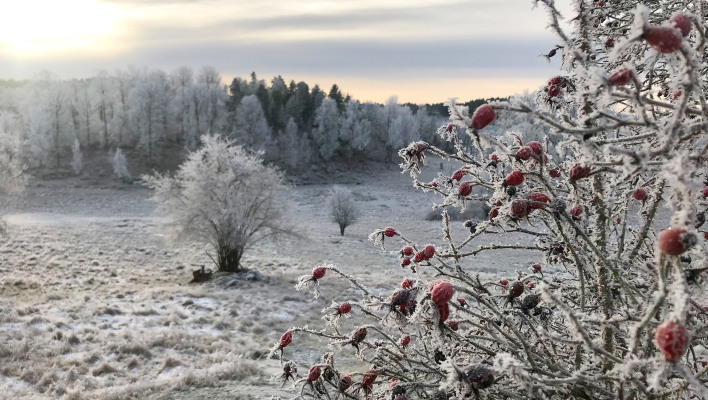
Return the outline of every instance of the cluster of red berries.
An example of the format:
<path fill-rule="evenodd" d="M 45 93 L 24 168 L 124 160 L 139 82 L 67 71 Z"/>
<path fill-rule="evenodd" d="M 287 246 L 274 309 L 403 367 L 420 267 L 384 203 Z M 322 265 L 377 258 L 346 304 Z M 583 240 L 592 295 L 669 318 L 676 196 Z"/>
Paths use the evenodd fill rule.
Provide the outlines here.
<path fill-rule="evenodd" d="M 400 252 L 402 257 L 401 264 L 402 267 L 408 266 L 411 264 L 411 260 L 410 256 L 413 255 L 413 260 L 417 263 L 421 263 L 422 262 L 433 258 L 435 254 L 435 248 L 432 244 L 427 244 L 422 251 L 416 252 L 414 256 L 414 250 L 411 246 L 405 246 Z"/>
<path fill-rule="evenodd" d="M 525 161 L 530 159 L 534 156 L 534 159 L 539 159 L 543 153 L 543 149 L 542 144 L 536 141 L 530 141 L 525 145 L 521 146 L 517 151 L 516 155 L 516 159 L 520 161 Z"/>
<path fill-rule="evenodd" d="M 544 89 L 547 93 L 549 97 L 556 97 L 562 94 L 562 88 L 566 88 L 569 82 L 567 78 L 559 76 L 556 76 L 549 80 L 546 87 Z"/>
<path fill-rule="evenodd" d="M 688 36 L 691 30 L 692 23 L 690 17 L 684 14 L 677 14 L 672 17 L 662 26 L 649 26 L 645 28 L 642 36 L 646 43 L 656 51 L 663 54 L 674 53 L 680 46 L 684 37 Z M 622 67 L 611 74 L 609 81 L 610 86 L 622 86 L 627 84 L 634 79 L 634 71 L 628 68 Z M 682 93 L 678 90 L 674 95 L 674 99 L 678 98 Z"/>

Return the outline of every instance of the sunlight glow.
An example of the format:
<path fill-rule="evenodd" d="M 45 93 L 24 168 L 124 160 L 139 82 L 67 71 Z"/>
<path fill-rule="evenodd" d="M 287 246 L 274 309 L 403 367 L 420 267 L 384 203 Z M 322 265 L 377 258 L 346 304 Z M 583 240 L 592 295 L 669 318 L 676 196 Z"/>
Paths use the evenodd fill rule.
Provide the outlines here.
<path fill-rule="evenodd" d="M 99 40 L 111 33 L 117 13 L 116 7 L 93 0 L 26 0 L 9 2 L 3 6 L 3 11 L 0 15 L 0 53 L 10 53 L 21 56 L 27 56 L 39 53 L 56 52 L 65 52 L 75 50 L 101 50 L 95 45 Z"/>

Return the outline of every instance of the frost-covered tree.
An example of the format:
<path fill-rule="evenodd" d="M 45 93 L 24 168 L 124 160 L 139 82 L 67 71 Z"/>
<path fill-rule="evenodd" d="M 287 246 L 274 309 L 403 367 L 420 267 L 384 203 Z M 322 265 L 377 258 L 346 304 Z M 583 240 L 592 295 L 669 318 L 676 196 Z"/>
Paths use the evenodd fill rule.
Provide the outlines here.
<path fill-rule="evenodd" d="M 330 212 L 334 222 L 337 223 L 340 229 L 340 233 L 343 237 L 346 228 L 356 222 L 360 214 L 360 210 L 355 203 L 350 190 L 340 186 L 334 186 L 331 190 L 329 196 L 329 204 Z"/>
<path fill-rule="evenodd" d="M 111 160 L 112 165 L 115 176 L 125 182 L 132 182 L 132 176 L 129 171 L 127 167 L 127 160 L 121 149 L 122 148 L 117 148 Z"/>
<path fill-rule="evenodd" d="M 50 122 L 48 113 L 45 108 L 37 104 L 33 104 L 28 107 L 26 115 L 26 119 L 25 134 L 27 150 L 25 153 L 29 166 L 43 169 L 48 165 L 51 151 Z"/>
<path fill-rule="evenodd" d="M 157 203 L 159 212 L 171 217 L 177 238 L 191 238 L 207 243 L 212 249 L 211 257 L 221 271 L 237 272 L 242 268 L 241 261 L 245 252 L 257 243 L 292 233 L 282 213 L 283 200 L 287 189 L 282 172 L 272 167 L 265 166 L 259 154 L 251 152 L 227 139 L 212 135 L 202 137 L 202 147 L 188 155 L 187 159 L 179 168 L 174 177 L 159 175 L 143 176 L 144 182 L 155 191 L 152 199 Z"/>
<path fill-rule="evenodd" d="M 5 130 L 0 125 L 0 211 L 4 209 L 17 195 L 21 193 L 25 186 L 27 181 L 27 176 L 25 172 L 25 168 L 20 157 L 21 143 L 19 134 Z M 1 219 L 0 221 L 0 234 L 4 231 Z"/>
<path fill-rule="evenodd" d="M 400 105 L 396 96 L 392 96 L 387 101 L 383 109 L 383 113 L 386 119 L 386 137 L 385 141 L 386 155 L 385 161 L 389 163 L 393 161 L 393 157 L 397 150 L 405 144 L 419 139 L 419 127 L 409 107 Z"/>
<path fill-rule="evenodd" d="M 133 130 L 139 134 L 139 144 L 146 152 L 148 163 L 152 163 L 157 141 L 164 140 L 167 133 L 168 107 L 170 95 L 167 76 L 163 71 L 158 70 L 145 74 L 131 90 L 129 96 L 131 123 Z"/>
<path fill-rule="evenodd" d="M 262 106 L 258 98 L 254 95 L 248 95 L 241 100 L 235 114 L 233 136 L 238 139 L 241 144 L 255 151 L 266 151 L 272 140 L 270 127 L 268 126 Z"/>
<path fill-rule="evenodd" d="M 100 108 L 96 105 L 97 99 L 92 91 L 93 89 L 90 81 L 83 80 L 74 83 L 73 88 L 73 101 L 77 113 L 76 118 L 78 124 L 77 135 L 83 135 L 85 138 L 85 143 L 88 148 L 91 148 L 92 144 L 96 139 L 93 137 L 95 121 L 95 117 Z"/>
<path fill-rule="evenodd" d="M 361 106 L 359 102 L 355 100 L 349 100 L 343 105 L 344 112 L 341 118 L 341 124 L 339 136 L 339 147 L 345 158 L 349 167 L 351 166 L 351 161 L 355 154 L 362 153 L 369 143 L 371 139 L 371 125 L 361 110 Z"/>
<path fill-rule="evenodd" d="M 185 144 L 189 147 L 197 143 L 197 136 L 191 133 L 199 131 L 188 129 L 190 115 L 190 97 L 194 82 L 193 72 L 191 68 L 182 66 L 171 74 L 171 83 L 175 90 L 175 95 L 172 99 L 172 106 L 174 114 L 177 118 L 178 132 L 179 137 L 181 137 Z"/>
<path fill-rule="evenodd" d="M 82 172 L 83 168 L 83 156 L 78 138 L 75 138 L 74 143 L 72 146 L 72 160 L 71 165 L 73 170 L 76 175 L 78 175 Z"/>
<path fill-rule="evenodd" d="M 206 132 L 213 132 L 218 128 L 220 128 L 224 103 L 227 97 L 226 93 L 221 86 L 221 77 L 214 67 L 208 66 L 204 66 L 199 72 L 196 78 L 197 84 L 204 86 L 206 127 Z"/>
<path fill-rule="evenodd" d="M 90 92 L 95 95 L 95 99 L 96 111 L 100 122 L 101 140 L 103 147 L 107 147 L 110 143 L 109 134 L 109 126 L 110 122 L 113 118 L 115 103 L 115 90 L 114 79 L 108 75 L 107 71 L 101 71 L 92 79 Z"/>
<path fill-rule="evenodd" d="M 450 122 L 437 132 L 456 146 L 450 153 L 426 142 L 416 141 L 399 151 L 403 169 L 412 174 L 416 188 L 439 195 L 435 208 L 443 209 L 442 238 L 410 237 L 405 230 L 382 226 L 370 235 L 374 243 L 395 251 L 396 263 L 411 268 L 411 276 L 382 295 L 333 265 L 320 266 L 299 280 L 298 289 L 336 279 L 348 280 L 362 295 L 361 301 L 348 303 L 360 319 L 353 333 L 341 332 L 332 319 L 326 328 L 291 327 L 273 349 L 287 355 L 302 333 L 328 339 L 334 353 L 328 353 L 295 383 L 300 398 L 407 399 L 708 399 L 708 315 L 704 288 L 708 249 L 706 239 L 708 119 L 705 24 L 708 8 L 699 1 L 576 1 L 565 25 L 552 0 L 537 1 L 550 15 L 550 26 L 557 36 L 562 59 L 562 73 L 544 84 L 533 102 L 519 98 L 482 105 L 473 112 L 450 100 Z M 527 138 L 521 131 L 517 140 L 503 141 L 487 132 L 491 122 L 511 112 L 525 115 L 563 137 L 554 150 L 547 139 Z M 529 267 L 493 279 L 478 276 L 475 257 L 488 252 L 502 260 L 523 254 Z M 459 170 L 428 182 L 417 179 L 429 154 L 459 162 Z M 446 210 L 463 208 L 476 199 L 492 207 L 488 218 L 454 226 Z M 360 369 L 335 363 L 337 353 L 356 354 L 370 369 Z M 477 149 L 470 153 L 460 138 L 468 136 Z M 284 379 L 296 364 L 293 360 L 284 363 Z M 485 188 L 488 194 L 476 194 L 475 187 Z"/>
<path fill-rule="evenodd" d="M 37 82 L 38 97 L 43 111 L 43 115 L 47 120 L 50 150 L 54 159 L 56 169 L 61 168 L 61 161 L 66 149 L 69 145 L 69 136 L 73 136 L 74 127 L 71 123 L 69 101 L 64 84 L 53 77 L 49 74 L 45 74 L 43 78 Z"/>
<path fill-rule="evenodd" d="M 324 98 L 320 106 L 315 113 L 314 128 L 312 132 L 313 143 L 317 148 L 317 153 L 322 161 L 325 164 L 332 158 L 339 145 L 340 117 L 336 101 L 330 98 Z"/>
<path fill-rule="evenodd" d="M 119 71 L 115 79 L 117 99 L 116 104 L 115 111 L 110 121 L 110 129 L 112 142 L 117 146 L 121 147 L 132 142 L 136 133 L 131 124 L 132 107 L 130 95 L 140 76 L 140 72 L 134 68 L 130 68 L 126 71 Z"/>
<path fill-rule="evenodd" d="M 309 163 L 311 156 L 311 149 L 309 141 L 305 134 L 299 131 L 297 125 L 292 117 L 290 117 L 283 132 L 279 136 L 279 144 L 281 160 L 288 169 L 295 172 L 300 166 L 305 166 Z"/>

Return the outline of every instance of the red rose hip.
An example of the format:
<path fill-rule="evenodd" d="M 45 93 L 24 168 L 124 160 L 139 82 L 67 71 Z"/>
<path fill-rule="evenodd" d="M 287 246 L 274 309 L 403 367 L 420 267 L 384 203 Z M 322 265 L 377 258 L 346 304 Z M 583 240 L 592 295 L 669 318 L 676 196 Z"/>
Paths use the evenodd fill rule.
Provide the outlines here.
<path fill-rule="evenodd" d="M 633 194 L 633 197 L 635 200 L 642 201 L 646 200 L 647 196 L 646 190 L 645 190 L 642 188 L 637 188 Z"/>
<path fill-rule="evenodd" d="M 426 245 L 423 251 L 425 258 L 428 259 L 432 258 L 435 254 L 435 247 L 432 245 Z"/>
<path fill-rule="evenodd" d="M 573 216 L 578 217 L 582 214 L 583 210 L 582 206 L 575 206 L 568 212 Z"/>
<path fill-rule="evenodd" d="M 529 159 L 533 153 L 533 151 L 530 147 L 526 146 L 521 146 L 518 150 L 516 154 L 516 159 L 525 161 Z"/>
<path fill-rule="evenodd" d="M 386 227 L 383 231 L 384 235 L 387 237 L 392 237 L 396 234 L 396 230 L 392 227 Z"/>
<path fill-rule="evenodd" d="M 416 253 L 414 257 L 414 261 L 417 263 L 419 263 L 425 260 L 425 254 L 421 251 L 420 251 Z"/>
<path fill-rule="evenodd" d="M 430 292 L 432 301 L 439 306 L 446 303 L 450 301 L 453 296 L 454 291 L 454 287 L 449 281 L 445 280 L 439 280 L 434 282 L 431 286 Z"/>
<path fill-rule="evenodd" d="M 560 76 L 555 76 L 548 81 L 547 86 L 560 86 L 563 82 L 563 78 Z"/>
<path fill-rule="evenodd" d="M 344 392 L 351 386 L 353 382 L 350 376 L 348 375 L 344 375 L 340 380 L 339 384 L 339 388 L 340 392 Z"/>
<path fill-rule="evenodd" d="M 659 53 L 666 54 L 676 51 L 680 46 L 683 38 L 681 29 L 671 26 L 656 26 L 645 29 L 643 37 L 649 46 Z"/>
<path fill-rule="evenodd" d="M 609 81 L 610 85 L 615 86 L 622 86 L 628 84 L 633 78 L 633 74 L 632 70 L 625 68 L 619 68 L 610 76 Z"/>
<path fill-rule="evenodd" d="M 348 302 L 343 302 L 339 307 L 339 309 L 338 309 L 341 314 L 346 314 L 350 312 L 352 307 L 351 308 L 351 304 Z"/>
<path fill-rule="evenodd" d="M 526 144 L 526 146 L 527 146 L 532 149 L 532 150 L 535 155 L 539 155 L 543 153 L 543 148 L 541 143 L 536 141 L 531 141 Z"/>
<path fill-rule="evenodd" d="M 477 130 L 482 129 L 495 120 L 495 112 L 493 108 L 488 104 L 484 104 L 476 109 L 472 117 L 472 127 Z"/>
<path fill-rule="evenodd" d="M 688 230 L 678 227 L 672 227 L 665 230 L 660 233 L 658 239 L 658 246 L 660 250 L 666 254 L 673 255 L 679 255 L 683 253 L 691 247 L 696 244 L 697 240 L 696 235 L 687 231 Z"/>
<path fill-rule="evenodd" d="M 319 366 L 315 366 L 311 367 L 308 373 L 307 382 L 313 382 L 320 378 L 321 372 L 321 370 Z"/>
<path fill-rule="evenodd" d="M 518 199 L 511 202 L 510 211 L 514 218 L 522 218 L 528 215 L 529 211 L 529 205 L 528 201 L 522 199 Z"/>
<path fill-rule="evenodd" d="M 363 341 L 366 338 L 367 334 L 367 329 L 364 327 L 359 327 L 352 333 L 351 338 L 352 342 L 355 343 L 359 343 Z"/>
<path fill-rule="evenodd" d="M 289 331 L 287 331 L 281 336 L 279 346 L 280 348 L 284 348 L 288 346 L 292 341 L 292 333 Z"/>
<path fill-rule="evenodd" d="M 399 340 L 401 346 L 405 348 L 410 342 L 410 336 L 406 335 L 402 337 L 401 336 L 400 342 Z"/>
<path fill-rule="evenodd" d="M 446 324 L 450 329 L 454 331 L 458 331 L 459 327 L 459 322 L 454 320 L 449 320 L 451 321 L 447 321 Z"/>
<path fill-rule="evenodd" d="M 471 194 L 472 192 L 473 187 L 471 183 L 469 182 L 464 182 L 462 183 L 461 183 L 458 189 L 458 194 L 463 197 L 465 197 Z"/>
<path fill-rule="evenodd" d="M 560 172 L 559 170 L 554 168 L 554 169 L 549 170 L 549 176 L 553 178 L 557 178 L 560 177 Z"/>
<path fill-rule="evenodd" d="M 556 97 L 560 95 L 561 93 L 561 89 L 559 86 L 555 85 L 548 87 L 548 92 L 549 97 Z"/>
<path fill-rule="evenodd" d="M 401 261 L 401 266 L 404 267 L 405 267 L 411 264 L 411 259 L 408 257 L 404 257 Z"/>
<path fill-rule="evenodd" d="M 571 168 L 569 172 L 569 176 L 571 180 L 578 180 L 586 178 L 590 175 L 591 169 L 590 171 L 590 167 L 581 166 L 580 164 L 576 164 L 571 167 Z"/>
<path fill-rule="evenodd" d="M 517 186 L 524 182 L 524 176 L 522 172 L 518 170 L 515 170 L 510 173 L 509 173 L 505 179 L 506 184 L 512 186 Z"/>
<path fill-rule="evenodd" d="M 373 369 L 368 371 L 364 374 L 362 382 L 363 386 L 367 387 L 371 387 L 376 379 L 377 377 L 377 371 Z"/>
<path fill-rule="evenodd" d="M 665 321 L 657 327 L 655 334 L 656 343 L 667 361 L 674 362 L 680 359 L 687 349 L 689 342 L 689 335 L 685 327 L 680 323 L 676 321 Z"/>
<path fill-rule="evenodd" d="M 544 206 L 539 203 L 548 203 L 550 200 L 546 194 L 538 192 L 535 192 L 528 195 L 527 198 L 530 202 L 528 202 L 528 207 L 531 209 L 538 209 Z"/>
<path fill-rule="evenodd" d="M 401 253 L 405 256 L 410 256 L 412 255 L 414 251 L 412 247 L 408 246 L 405 246 L 401 251 Z"/>
<path fill-rule="evenodd" d="M 685 14 L 677 14 L 673 16 L 668 20 L 668 25 L 672 27 L 676 28 L 680 30 L 683 37 L 687 37 L 690 32 L 692 26 L 691 17 Z"/>
<path fill-rule="evenodd" d="M 499 212 L 498 210 L 499 209 L 495 207 L 490 210 L 489 216 L 489 220 L 492 221 L 497 217 Z"/>
<path fill-rule="evenodd" d="M 519 281 L 515 281 L 511 286 L 509 292 L 509 298 L 512 299 L 519 297 L 524 291 L 524 285 Z"/>
<path fill-rule="evenodd" d="M 313 269 L 312 274 L 313 279 L 320 279 L 324 277 L 326 272 L 326 268 L 321 266 Z"/>

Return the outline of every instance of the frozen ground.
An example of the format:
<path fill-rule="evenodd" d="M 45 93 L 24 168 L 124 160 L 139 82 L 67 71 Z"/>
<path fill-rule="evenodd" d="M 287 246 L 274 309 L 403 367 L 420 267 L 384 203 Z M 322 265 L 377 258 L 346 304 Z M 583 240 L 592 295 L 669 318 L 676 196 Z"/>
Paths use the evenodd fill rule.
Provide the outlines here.
<path fill-rule="evenodd" d="M 331 222 L 325 204 L 329 185 L 296 186 L 290 195 L 291 215 L 305 238 L 260 246 L 246 255 L 245 266 L 254 272 L 239 276 L 222 276 L 207 284 L 189 285 L 191 271 L 202 266 L 213 267 L 199 244 L 169 245 L 158 228 L 166 220 L 153 216 L 148 190 L 135 186 L 83 186 L 79 181 L 45 181 L 32 183 L 16 208 L 5 218 L 10 236 L 0 239 L 0 399 L 256 399 L 277 393 L 289 398 L 288 386 L 282 390 L 269 383 L 269 376 L 279 370 L 278 360 L 265 360 L 264 354 L 288 327 L 307 324 L 322 328 L 321 310 L 332 301 L 358 300 L 358 293 L 330 275 L 322 280 L 322 296 L 315 301 L 311 293 L 297 292 L 293 287 L 297 278 L 322 262 L 335 264 L 377 290 L 388 292 L 411 272 L 399 268 L 397 256 L 382 251 L 366 239 L 370 231 L 391 225 L 419 244 L 439 244 L 441 223 L 424 220 L 435 197 L 413 190 L 409 176 L 395 170 L 359 173 L 348 184 L 363 211 L 362 218 L 341 237 L 337 226 Z M 525 268 L 540 255 L 520 252 L 517 258 L 507 252 L 504 257 L 485 252 L 465 267 L 486 274 L 513 276 L 513 270 Z M 300 336 L 286 350 L 288 358 L 300 361 L 300 374 L 320 356 L 317 340 Z M 453 236 L 460 240 L 468 235 L 461 222 L 455 222 Z M 345 354 L 338 363 L 356 363 L 354 356 Z M 429 167 L 425 180 L 440 170 Z M 390 243 L 387 250 L 399 250 L 399 244 Z"/>

